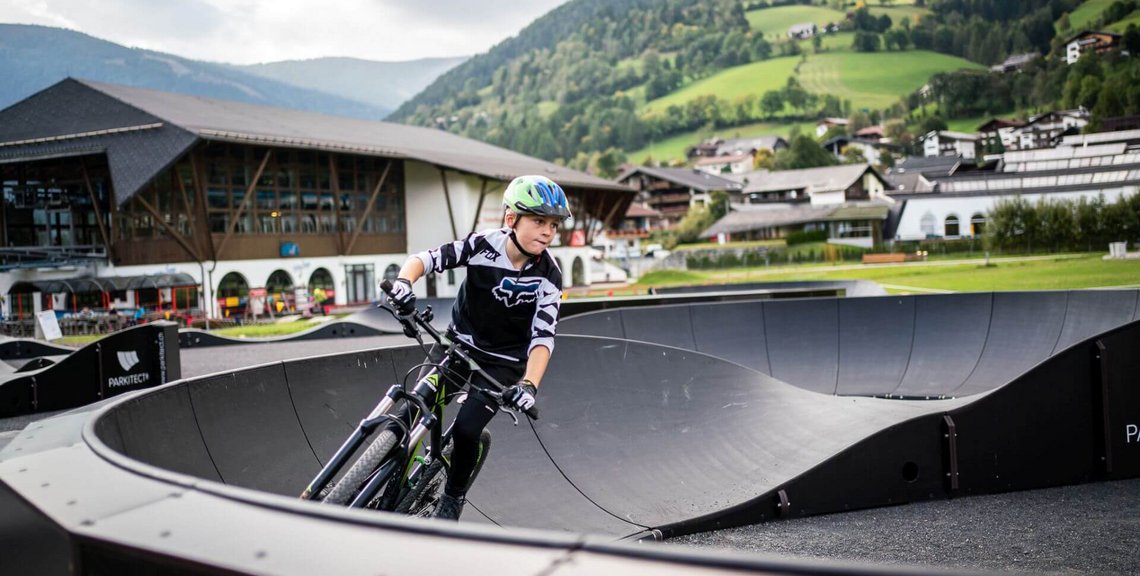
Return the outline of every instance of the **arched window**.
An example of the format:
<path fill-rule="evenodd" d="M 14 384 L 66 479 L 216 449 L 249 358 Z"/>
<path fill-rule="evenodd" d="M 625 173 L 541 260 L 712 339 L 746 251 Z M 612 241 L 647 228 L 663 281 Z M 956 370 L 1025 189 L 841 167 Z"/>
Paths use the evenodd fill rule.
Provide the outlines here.
<path fill-rule="evenodd" d="M 216 295 L 220 311 L 224 317 L 244 314 L 248 305 L 249 285 L 244 276 L 236 272 L 230 272 L 221 279 Z"/>
<path fill-rule="evenodd" d="M 959 237 L 959 218 L 955 215 L 949 215 L 945 220 L 944 227 L 945 225 L 945 231 L 944 236 L 949 237 Z"/>
<path fill-rule="evenodd" d="M 331 291 L 334 287 L 334 282 L 330 272 L 327 269 L 319 268 L 314 271 L 310 277 L 307 288 L 311 294 L 318 286 L 326 291 Z"/>
<path fill-rule="evenodd" d="M 269 299 L 268 305 L 273 307 L 272 312 L 279 313 L 294 306 L 294 286 L 293 281 L 288 272 L 279 269 L 272 273 L 266 283 L 266 291 Z"/>
<path fill-rule="evenodd" d="M 920 223 L 920 228 L 923 235 L 928 238 L 935 236 L 935 229 L 936 219 L 932 213 L 928 212 L 922 216 Z"/>
<path fill-rule="evenodd" d="M 585 284 L 585 266 L 581 257 L 576 257 L 572 264 L 572 286 L 581 286 Z"/>
<path fill-rule="evenodd" d="M 986 222 L 986 218 L 983 214 L 977 213 L 971 217 L 971 236 L 979 236 L 983 235 Z"/>

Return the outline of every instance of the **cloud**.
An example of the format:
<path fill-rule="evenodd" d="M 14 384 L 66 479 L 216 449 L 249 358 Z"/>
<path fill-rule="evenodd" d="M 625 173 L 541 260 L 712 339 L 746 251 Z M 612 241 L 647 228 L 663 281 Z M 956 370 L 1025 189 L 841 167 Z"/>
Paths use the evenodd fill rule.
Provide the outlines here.
<path fill-rule="evenodd" d="M 483 52 L 566 0 L 521 0 L 512 4 L 487 0 L 435 0 L 430 2 L 402 0 L 336 0 L 318 7 L 310 0 L 0 0 L 0 22 L 32 23 L 69 28 L 125 45 L 170 53 L 190 58 L 235 63 L 247 63 L 332 56 L 348 56 L 378 60 L 407 60 L 425 57 L 468 55 Z"/>

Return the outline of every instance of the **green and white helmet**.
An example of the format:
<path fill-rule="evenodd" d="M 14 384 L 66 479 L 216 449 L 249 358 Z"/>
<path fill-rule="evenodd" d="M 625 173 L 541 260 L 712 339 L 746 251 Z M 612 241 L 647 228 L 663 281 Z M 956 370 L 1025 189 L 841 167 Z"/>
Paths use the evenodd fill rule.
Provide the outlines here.
<path fill-rule="evenodd" d="M 504 206 L 517 214 L 530 214 L 542 216 L 553 216 L 565 220 L 572 217 L 565 192 L 558 184 L 546 177 L 538 175 L 527 175 L 518 177 L 511 181 L 504 192 L 503 201 Z"/>

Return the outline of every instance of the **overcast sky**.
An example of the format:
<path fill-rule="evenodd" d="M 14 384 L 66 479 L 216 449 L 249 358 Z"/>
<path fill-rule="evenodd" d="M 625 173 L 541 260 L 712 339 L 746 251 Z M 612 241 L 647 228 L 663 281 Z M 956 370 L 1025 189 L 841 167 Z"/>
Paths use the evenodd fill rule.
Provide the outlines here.
<path fill-rule="evenodd" d="M 525 25 L 568 0 L 293 0 L 0 0 L 0 22 L 44 25 L 67 28 L 130 47 L 145 48 L 194 59 L 242 64 L 335 56 L 346 56 L 385 61 L 402 61 L 426 57 L 467 56 L 484 52 L 500 41 L 519 32 Z"/>

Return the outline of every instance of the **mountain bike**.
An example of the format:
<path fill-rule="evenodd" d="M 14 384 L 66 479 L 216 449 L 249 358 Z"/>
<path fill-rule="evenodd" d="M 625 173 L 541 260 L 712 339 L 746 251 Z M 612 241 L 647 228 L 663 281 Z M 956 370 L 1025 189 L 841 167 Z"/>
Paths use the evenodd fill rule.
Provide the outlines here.
<path fill-rule="evenodd" d="M 502 394 L 505 387 L 482 369 L 449 333 L 441 333 L 432 326 L 433 312 L 430 305 L 405 315 L 383 303 L 379 305 L 397 319 L 408 337 L 415 339 L 424 350 L 428 360 L 407 370 L 401 383 L 392 385 L 374 408 L 361 422 L 301 494 L 301 499 L 356 508 L 367 508 L 426 517 L 433 513 L 446 485 L 452 442 L 452 425 L 441 431 L 445 405 L 454 400 L 461 403 L 468 393 L 475 392 L 493 400 L 519 425 L 515 412 L 503 406 Z M 477 464 L 471 476 L 472 482 L 481 469 L 490 447 L 490 433 L 485 429 L 480 436 Z M 377 436 L 338 481 L 332 480 L 373 433 Z M 457 382 L 449 367 L 453 365 L 469 367 L 467 380 Z M 391 296 L 391 283 L 385 280 L 380 286 L 385 295 Z M 435 342 L 434 352 L 425 345 L 424 332 Z M 412 390 L 408 391 L 408 379 L 414 373 L 419 375 Z M 533 407 L 525 413 L 534 420 L 539 417 Z"/>

